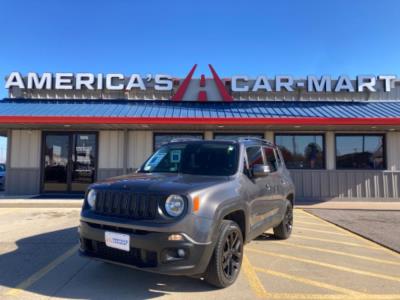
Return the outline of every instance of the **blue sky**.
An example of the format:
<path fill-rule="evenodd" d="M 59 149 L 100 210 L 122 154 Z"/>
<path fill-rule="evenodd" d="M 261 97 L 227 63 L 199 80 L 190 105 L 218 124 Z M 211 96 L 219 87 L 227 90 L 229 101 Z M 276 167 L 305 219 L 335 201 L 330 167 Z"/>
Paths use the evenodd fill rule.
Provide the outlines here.
<path fill-rule="evenodd" d="M 400 41 L 399 37 L 400 1 L 345 0 L 335 1 L 177 1 L 141 1 L 115 0 L 111 1 L 91 0 L 38 1 L 0 0 L 0 76 L 3 82 L 0 86 L 0 98 L 6 97 L 7 92 L 4 88 L 4 77 L 12 71 L 29 72 L 60 71 L 83 72 L 164 73 L 183 77 L 194 63 L 198 63 L 197 76 L 203 72 L 210 74 L 206 64 L 212 63 L 221 77 L 239 74 L 254 76 L 261 74 L 272 76 L 278 74 L 290 74 L 300 77 L 309 74 L 349 75 L 386 73 L 399 75 L 400 63 Z"/>
<path fill-rule="evenodd" d="M 400 42 L 399 37 L 400 1 L 310 1 L 195 1 L 103 1 L 99 0 L 73 1 L 40 1 L 0 0 L 0 36 L 2 41 L 0 49 L 0 75 L 2 79 L 0 98 L 6 96 L 3 77 L 14 69 L 24 73 L 31 71 L 41 72 L 46 71 L 149 73 L 168 73 L 175 76 L 184 76 L 194 63 L 198 63 L 197 77 L 202 72 L 210 73 L 206 65 L 211 62 L 221 76 L 229 76 L 237 74 L 258 75 L 292 74 L 296 76 L 311 74 L 353 75 L 357 74 L 398 73 L 400 66 Z"/>

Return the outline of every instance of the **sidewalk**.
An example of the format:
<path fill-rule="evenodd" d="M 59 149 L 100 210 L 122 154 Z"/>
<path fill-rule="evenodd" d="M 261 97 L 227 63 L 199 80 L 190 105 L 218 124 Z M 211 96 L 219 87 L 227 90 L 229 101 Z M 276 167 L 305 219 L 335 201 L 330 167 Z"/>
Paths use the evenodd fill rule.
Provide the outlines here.
<path fill-rule="evenodd" d="M 313 209 L 329 209 L 352 210 L 383 210 L 381 211 L 389 210 L 393 211 L 394 210 L 400 210 L 400 198 L 398 202 L 365 202 L 359 201 L 355 202 L 347 201 L 334 201 L 318 202 L 320 203 L 314 202 L 308 202 L 310 203 L 304 202 L 296 203 L 295 206 L 296 208 Z"/>
<path fill-rule="evenodd" d="M 399 202 L 366 202 L 359 201 L 355 202 L 347 201 L 336 201 L 314 202 L 299 202 L 295 203 L 295 208 L 308 209 L 326 209 L 349 210 L 376 210 L 383 211 L 387 210 L 392 211 L 400 211 L 400 199 Z M 81 207 L 82 205 L 83 199 L 71 198 L 63 198 L 45 199 L 31 198 L 34 196 L 5 197 L 4 198 L 0 197 L 0 207 L 52 207 Z"/>
<path fill-rule="evenodd" d="M 63 208 L 78 208 L 82 207 L 83 199 L 40 199 L 18 198 L 14 199 L 6 198 L 0 199 L 0 208 L 5 207 L 26 208 L 33 207 L 38 208 L 45 207 L 49 208 L 54 207 Z"/>

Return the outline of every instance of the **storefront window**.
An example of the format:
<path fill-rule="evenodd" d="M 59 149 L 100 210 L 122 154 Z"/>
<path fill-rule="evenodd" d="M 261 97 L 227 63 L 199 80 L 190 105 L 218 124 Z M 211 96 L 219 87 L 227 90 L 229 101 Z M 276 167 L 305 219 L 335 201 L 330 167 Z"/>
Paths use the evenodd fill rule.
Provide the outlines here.
<path fill-rule="evenodd" d="M 318 135 L 300 134 L 275 134 L 275 143 L 280 149 L 286 164 L 287 168 L 294 169 L 323 169 L 324 167 L 325 156 L 324 143 L 324 137 L 322 134 Z"/>
<path fill-rule="evenodd" d="M 182 133 L 184 134 L 176 133 L 155 133 L 154 136 L 154 150 L 158 150 L 162 145 L 169 142 L 174 139 L 183 138 L 202 139 L 203 139 L 203 134 L 199 133 Z"/>
<path fill-rule="evenodd" d="M 336 135 L 336 169 L 385 169 L 384 144 L 384 135 Z"/>
<path fill-rule="evenodd" d="M 236 140 L 240 138 L 257 138 L 262 139 L 264 138 L 262 133 L 248 133 L 250 134 L 242 133 L 237 134 L 233 133 L 217 133 L 215 134 L 214 135 L 214 139 L 217 140 Z"/>

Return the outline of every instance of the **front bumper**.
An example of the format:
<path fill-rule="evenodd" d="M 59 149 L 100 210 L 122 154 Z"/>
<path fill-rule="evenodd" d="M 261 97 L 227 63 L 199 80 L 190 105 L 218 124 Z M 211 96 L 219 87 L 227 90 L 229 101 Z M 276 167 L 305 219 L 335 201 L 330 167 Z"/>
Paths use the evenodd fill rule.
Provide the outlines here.
<path fill-rule="evenodd" d="M 84 256 L 120 264 L 153 272 L 172 275 L 196 275 L 204 273 L 207 267 L 213 251 L 213 247 L 212 243 L 204 244 L 197 243 L 184 236 L 184 241 L 169 241 L 168 236 L 173 233 L 147 231 L 122 228 L 115 226 L 103 225 L 86 221 L 81 221 L 80 226 L 80 254 Z M 129 252 L 112 248 L 106 246 L 105 241 L 105 231 L 129 234 L 131 243 Z M 186 253 L 184 257 L 173 257 L 178 249 L 183 249 Z"/>

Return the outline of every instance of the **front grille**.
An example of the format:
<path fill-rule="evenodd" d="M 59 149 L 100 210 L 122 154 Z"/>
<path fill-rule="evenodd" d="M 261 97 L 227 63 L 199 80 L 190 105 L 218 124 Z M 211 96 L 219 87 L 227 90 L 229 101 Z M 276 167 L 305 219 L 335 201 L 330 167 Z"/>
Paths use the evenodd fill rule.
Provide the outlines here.
<path fill-rule="evenodd" d="M 106 246 L 105 243 L 92 240 L 84 239 L 83 244 L 84 250 L 91 255 L 95 257 L 138 267 L 157 267 L 157 253 L 155 252 L 137 248 L 131 248 L 129 252 L 112 248 Z"/>
<path fill-rule="evenodd" d="M 97 192 L 95 210 L 96 213 L 111 216 L 124 217 L 132 219 L 155 219 L 157 215 L 158 204 L 165 198 L 160 195 L 156 195 L 136 193 L 128 191 L 98 190 Z"/>

